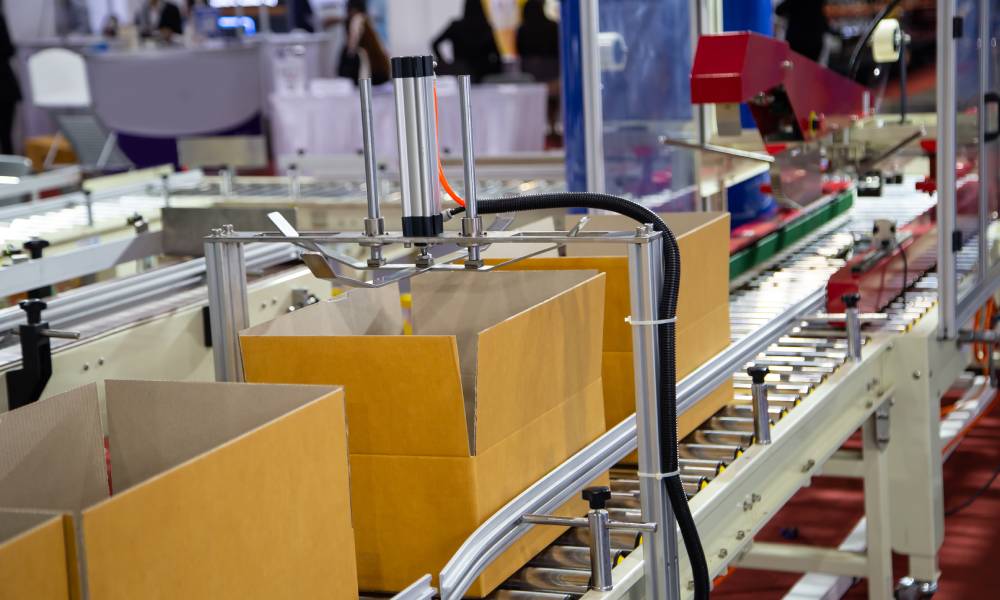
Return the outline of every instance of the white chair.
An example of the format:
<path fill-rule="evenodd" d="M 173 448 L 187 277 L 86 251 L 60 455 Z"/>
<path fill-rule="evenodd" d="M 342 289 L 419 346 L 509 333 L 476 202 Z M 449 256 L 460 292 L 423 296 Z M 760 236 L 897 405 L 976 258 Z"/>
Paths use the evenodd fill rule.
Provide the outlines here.
<path fill-rule="evenodd" d="M 114 132 L 108 131 L 99 121 L 93 111 L 92 101 L 84 58 L 79 54 L 63 48 L 49 48 L 31 55 L 26 62 L 33 105 L 47 110 L 59 129 L 59 133 L 69 141 L 83 167 L 99 170 L 118 170 L 131 168 L 132 164 L 117 147 L 117 138 Z M 50 168 L 55 158 L 57 145 L 54 141 L 46 157 L 43 169 Z"/>

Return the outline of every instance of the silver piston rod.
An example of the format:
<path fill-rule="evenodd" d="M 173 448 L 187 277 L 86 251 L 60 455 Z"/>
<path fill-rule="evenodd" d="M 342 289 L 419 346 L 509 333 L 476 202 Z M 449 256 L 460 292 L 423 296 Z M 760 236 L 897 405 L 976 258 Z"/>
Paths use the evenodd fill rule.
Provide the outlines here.
<path fill-rule="evenodd" d="M 402 226 L 404 236 L 429 237 L 437 236 L 443 232 L 443 220 L 437 171 L 438 159 L 434 104 L 434 81 L 433 58 L 429 56 L 394 57 L 391 62 L 395 100 L 399 154 L 403 219 Z"/>

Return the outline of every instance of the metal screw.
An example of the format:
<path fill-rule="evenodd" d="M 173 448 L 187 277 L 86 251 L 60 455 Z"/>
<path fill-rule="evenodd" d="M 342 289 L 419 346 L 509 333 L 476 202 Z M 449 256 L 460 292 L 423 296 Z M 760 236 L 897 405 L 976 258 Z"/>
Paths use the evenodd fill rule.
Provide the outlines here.
<path fill-rule="evenodd" d="M 743 540 L 746 536 L 746 532 L 742 530 L 739 530 L 736 534 L 736 539 L 739 540 Z"/>
<path fill-rule="evenodd" d="M 84 363 L 83 366 L 83 371 L 89 371 L 90 367 L 89 363 Z"/>
<path fill-rule="evenodd" d="M 278 301 L 277 298 L 272 297 L 271 300 L 271 304 L 272 306 L 277 304 Z"/>
<path fill-rule="evenodd" d="M 873 400 L 869 399 L 867 401 L 866 399 L 865 406 L 866 408 L 870 408 L 874 405 Z"/>
<path fill-rule="evenodd" d="M 222 229 L 222 233 L 225 235 L 230 235 L 234 234 L 235 230 L 234 226 L 231 224 L 224 224 Z"/>
<path fill-rule="evenodd" d="M 726 548 L 719 549 L 718 556 L 720 559 L 724 559 L 728 556 L 728 552 Z"/>
<path fill-rule="evenodd" d="M 917 380 L 921 378 L 922 374 L 920 370 L 914 370 L 912 374 L 913 379 Z"/>
<path fill-rule="evenodd" d="M 805 473 L 809 472 L 815 465 L 816 464 L 815 460 L 811 459 L 810 459 L 803 465 L 802 470 L 802 472 Z"/>
<path fill-rule="evenodd" d="M 791 70 L 792 69 L 794 65 L 793 64 L 790 60 L 786 60 L 781 63 L 782 68 L 787 70 Z"/>
<path fill-rule="evenodd" d="M 105 363 L 105 359 L 102 357 L 101 356 L 98 360 L 98 366 L 103 366 Z"/>
<path fill-rule="evenodd" d="M 761 501 L 761 497 L 758 493 L 753 493 L 751 496 L 752 502 L 756 503 Z"/>

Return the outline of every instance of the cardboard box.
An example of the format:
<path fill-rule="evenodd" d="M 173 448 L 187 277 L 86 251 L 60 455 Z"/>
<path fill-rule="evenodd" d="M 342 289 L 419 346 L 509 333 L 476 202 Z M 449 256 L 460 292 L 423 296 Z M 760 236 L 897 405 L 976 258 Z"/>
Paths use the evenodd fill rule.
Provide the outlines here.
<path fill-rule="evenodd" d="M 399 591 L 425 573 L 437 574 L 472 532 L 503 505 L 605 431 L 600 367 L 605 276 L 592 272 L 566 271 L 555 274 L 434 272 L 411 279 L 413 336 L 404 336 L 398 291 L 392 287 L 372 291 L 356 290 L 248 330 L 241 337 L 245 374 L 249 381 L 344 384 L 350 435 L 352 506 L 356 531 L 360 586 L 363 591 Z M 469 591 L 470 595 L 485 596 L 561 533 L 558 527 L 537 527 L 495 561 Z M 584 514 L 586 505 L 575 499 L 562 508 L 561 514 Z"/>
<path fill-rule="evenodd" d="M 681 255 L 681 284 L 677 313 L 677 376 L 679 381 L 730 344 L 728 259 L 729 213 L 661 213 L 677 240 Z M 628 269 L 625 245 L 592 244 L 571 244 L 566 246 L 566 257 L 527 259 L 504 268 L 510 270 L 597 269 L 607 275 L 604 322 L 603 373 L 606 425 L 609 429 L 636 411 L 631 328 L 623 319 L 631 314 Z M 680 438 L 688 434 L 733 398 L 731 384 L 726 383 L 718 388 L 678 419 L 678 430 Z M 636 226 L 633 220 L 615 215 L 592 215 L 586 226 L 586 231 L 631 231 Z M 579 217 L 568 219 L 567 229 L 579 223 Z"/>
<path fill-rule="evenodd" d="M 331 387 L 108 381 L 105 388 L 110 464 L 106 459 L 97 386 L 92 384 L 7 413 L 0 422 L 0 508 L 61 511 L 71 523 L 66 541 L 69 556 L 71 597 L 100 599 L 171 598 L 357 598 L 355 557 L 349 507 L 347 454 L 343 390 Z"/>
<path fill-rule="evenodd" d="M 35 600 L 69 600 L 69 580 L 64 518 L 61 514 L 54 512 L 0 510 L 0 600 L 30 599 Z"/>

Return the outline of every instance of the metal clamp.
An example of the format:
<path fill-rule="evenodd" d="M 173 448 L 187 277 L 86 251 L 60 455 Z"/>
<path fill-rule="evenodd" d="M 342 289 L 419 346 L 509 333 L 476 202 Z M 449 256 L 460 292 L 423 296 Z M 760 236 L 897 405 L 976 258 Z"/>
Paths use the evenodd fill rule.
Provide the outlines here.
<path fill-rule="evenodd" d="M 22 364 L 21 369 L 10 371 L 6 374 L 6 383 L 9 409 L 13 410 L 34 402 L 40 398 L 52 374 L 51 347 L 50 338 L 79 339 L 81 333 L 50 329 L 48 322 L 43 321 L 41 314 L 48 304 L 39 299 L 30 299 L 20 302 L 19 306 L 26 314 L 28 323 L 20 325 L 16 333 L 20 338 L 20 344 L 22 355 Z"/>
<path fill-rule="evenodd" d="M 771 444 L 771 437 L 768 398 L 768 386 L 766 382 L 766 377 L 769 373 L 769 369 L 764 366 L 753 365 L 746 370 L 752 379 L 751 389 L 754 435 L 756 443 L 763 445 Z"/>
<path fill-rule="evenodd" d="M 539 525 L 547 525 L 589 528 L 591 533 L 590 554 L 592 578 L 590 586 L 592 590 L 605 592 L 612 590 L 612 560 L 610 531 L 617 530 L 640 532 L 654 532 L 657 528 L 655 523 L 630 523 L 611 520 L 606 506 L 611 497 L 611 489 L 606 486 L 588 487 L 582 491 L 582 498 L 588 501 L 590 509 L 587 518 L 574 518 L 549 515 L 524 515 L 521 522 Z"/>
<path fill-rule="evenodd" d="M 844 321 L 848 346 L 848 358 L 855 362 L 861 361 L 863 340 L 861 333 L 861 327 L 863 323 L 888 320 L 888 315 L 884 313 L 860 313 L 858 305 L 860 301 L 860 294 L 856 293 L 844 294 L 841 299 L 845 305 L 845 313 L 823 313 L 803 318 L 807 322 L 817 322 Z"/>

